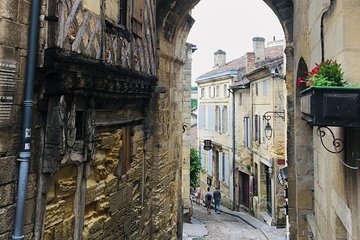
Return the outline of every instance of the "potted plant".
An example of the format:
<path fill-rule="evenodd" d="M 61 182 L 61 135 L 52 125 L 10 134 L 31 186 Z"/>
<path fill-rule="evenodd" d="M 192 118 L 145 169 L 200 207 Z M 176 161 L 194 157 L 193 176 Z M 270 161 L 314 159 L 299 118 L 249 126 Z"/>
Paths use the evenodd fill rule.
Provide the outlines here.
<path fill-rule="evenodd" d="M 303 119 L 311 125 L 322 126 L 360 126 L 360 88 L 347 85 L 347 84 L 343 76 L 344 74 L 340 64 L 335 61 L 328 60 L 318 64 L 309 72 L 304 80 L 298 78 L 298 84 L 305 82 L 308 88 L 301 92 L 301 111 L 303 114 Z"/>

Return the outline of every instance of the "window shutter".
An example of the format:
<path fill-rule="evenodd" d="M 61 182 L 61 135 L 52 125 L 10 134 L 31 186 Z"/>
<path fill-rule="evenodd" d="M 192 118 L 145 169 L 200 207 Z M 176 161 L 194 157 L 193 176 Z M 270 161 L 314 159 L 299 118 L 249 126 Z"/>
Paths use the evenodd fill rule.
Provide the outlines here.
<path fill-rule="evenodd" d="M 221 152 L 219 152 L 219 157 L 218 161 L 219 165 L 219 180 L 222 181 L 224 180 L 223 171 L 223 166 L 224 168 L 223 163 L 223 153 Z"/>
<path fill-rule="evenodd" d="M 214 105 L 210 105 L 208 108 L 208 129 L 212 131 L 215 131 L 215 107 Z"/>
<path fill-rule="evenodd" d="M 208 160 L 207 158 L 208 162 L 207 166 L 208 168 L 208 175 L 211 176 L 212 176 L 213 167 L 212 166 L 212 151 L 210 151 L 212 150 L 208 151 Z"/>
<path fill-rule="evenodd" d="M 227 108 L 227 128 L 226 130 L 229 134 L 230 130 L 230 108 L 231 107 Z"/>
<path fill-rule="evenodd" d="M 143 12 L 143 8 L 144 0 L 131 0 L 133 1 L 132 16 L 132 29 L 135 34 L 140 37 L 142 36 L 142 30 Z"/>
<path fill-rule="evenodd" d="M 224 180 L 226 184 L 229 184 L 229 159 L 227 154 L 224 154 L 224 163 L 225 167 L 224 165 L 225 169 L 224 174 L 225 174 L 224 178 L 225 178 Z"/>
<path fill-rule="evenodd" d="M 221 105 L 219 108 L 219 121 L 220 119 L 219 124 L 219 133 L 222 133 L 223 131 L 222 132 L 223 128 L 223 113 L 222 115 L 223 108 Z"/>
<path fill-rule="evenodd" d="M 205 128 L 205 107 L 202 103 L 199 107 L 198 122 L 199 131 L 201 129 L 203 129 Z"/>
<path fill-rule="evenodd" d="M 204 159 L 205 161 L 204 156 L 204 145 L 202 144 L 200 144 L 200 149 L 201 163 L 201 167 L 204 167 Z"/>

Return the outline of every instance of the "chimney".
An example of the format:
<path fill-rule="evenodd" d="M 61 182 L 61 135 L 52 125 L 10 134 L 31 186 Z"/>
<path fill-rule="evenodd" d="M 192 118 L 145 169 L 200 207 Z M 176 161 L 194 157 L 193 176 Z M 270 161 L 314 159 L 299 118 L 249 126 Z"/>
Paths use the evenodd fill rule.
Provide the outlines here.
<path fill-rule="evenodd" d="M 253 40 L 253 50 L 255 54 L 255 63 L 266 60 L 265 59 L 265 39 L 261 37 L 255 37 L 251 40 Z"/>
<path fill-rule="evenodd" d="M 220 49 L 218 50 L 214 53 L 214 68 L 221 67 L 225 65 L 226 63 L 226 52 Z"/>
<path fill-rule="evenodd" d="M 255 70 L 255 54 L 252 52 L 247 52 L 246 55 L 246 73 L 248 73 L 254 70 Z"/>

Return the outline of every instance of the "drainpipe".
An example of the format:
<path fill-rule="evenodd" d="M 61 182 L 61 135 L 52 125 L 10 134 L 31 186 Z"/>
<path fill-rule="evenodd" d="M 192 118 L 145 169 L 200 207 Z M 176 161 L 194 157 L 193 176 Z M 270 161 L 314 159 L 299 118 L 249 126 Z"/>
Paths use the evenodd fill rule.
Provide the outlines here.
<path fill-rule="evenodd" d="M 320 35 L 321 39 L 321 61 L 324 62 L 324 35 L 323 31 L 324 25 L 323 26 L 324 18 L 324 17 L 327 12 L 326 10 L 322 15 L 321 18 L 321 27 L 320 25 L 321 30 L 320 33 L 321 37 Z"/>
<path fill-rule="evenodd" d="M 324 25 L 324 19 L 327 14 L 328 13 L 330 8 L 335 4 L 335 0 L 330 0 L 330 3 L 325 12 L 322 14 L 321 19 L 320 31 L 321 45 L 321 61 L 323 62 L 325 61 L 324 52 L 324 29 L 323 31 Z"/>
<path fill-rule="evenodd" d="M 232 95 L 232 151 L 232 166 L 233 180 L 232 178 L 233 184 L 233 199 L 232 210 L 235 211 L 235 199 L 236 201 L 235 194 L 235 146 L 236 148 L 235 143 L 235 93 L 234 89 L 230 90 L 229 88 L 228 90 Z"/>
<path fill-rule="evenodd" d="M 29 161 L 31 153 L 30 152 L 30 142 L 32 122 L 33 90 L 33 85 L 35 73 L 35 69 L 37 60 L 37 50 L 39 26 L 40 6 L 40 0 L 33 0 L 31 6 L 31 11 L 28 38 L 28 53 L 25 80 L 24 96 L 23 119 L 21 149 L 18 156 L 19 168 L 18 183 L 16 204 L 15 223 L 12 238 L 13 240 L 24 239 L 23 229 L 24 219 L 24 212 L 26 193 L 27 182 Z"/>

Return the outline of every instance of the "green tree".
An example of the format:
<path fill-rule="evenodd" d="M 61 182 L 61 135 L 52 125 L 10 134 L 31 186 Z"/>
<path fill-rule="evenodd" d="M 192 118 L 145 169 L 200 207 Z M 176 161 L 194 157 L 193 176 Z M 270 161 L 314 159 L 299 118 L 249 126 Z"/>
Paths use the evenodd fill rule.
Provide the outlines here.
<path fill-rule="evenodd" d="M 201 162 L 199 153 L 196 148 L 191 147 L 190 152 L 190 186 L 193 188 L 195 188 L 199 186 L 199 173 L 201 169 Z"/>

